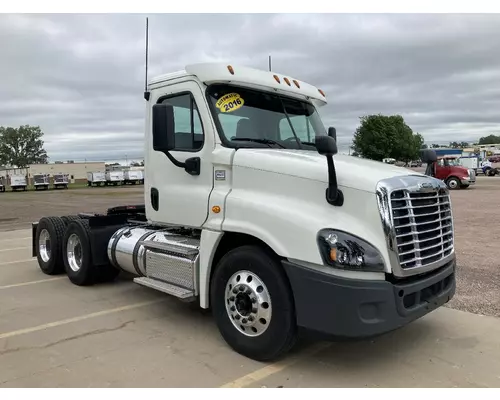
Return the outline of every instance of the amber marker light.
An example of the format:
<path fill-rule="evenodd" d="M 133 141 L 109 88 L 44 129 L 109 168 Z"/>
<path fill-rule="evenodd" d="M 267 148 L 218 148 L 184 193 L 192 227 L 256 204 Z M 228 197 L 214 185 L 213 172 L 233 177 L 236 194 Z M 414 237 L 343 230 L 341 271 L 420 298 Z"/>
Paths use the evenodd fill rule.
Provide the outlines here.
<path fill-rule="evenodd" d="M 228 65 L 227 68 L 229 72 L 233 75 L 234 75 L 234 71 L 232 66 L 230 65 Z"/>
<path fill-rule="evenodd" d="M 221 209 L 219 206 L 213 206 L 212 208 L 212 212 L 218 214 L 216 213 L 220 213 Z"/>
<path fill-rule="evenodd" d="M 280 83 L 280 80 L 278 76 L 277 75 L 273 75 L 273 76 L 277 83 Z"/>

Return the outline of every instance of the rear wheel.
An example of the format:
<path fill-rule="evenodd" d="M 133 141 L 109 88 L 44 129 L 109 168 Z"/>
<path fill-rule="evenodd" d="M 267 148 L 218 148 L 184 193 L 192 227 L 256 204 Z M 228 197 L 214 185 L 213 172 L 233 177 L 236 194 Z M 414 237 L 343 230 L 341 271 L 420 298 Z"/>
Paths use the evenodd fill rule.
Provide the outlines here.
<path fill-rule="evenodd" d="M 274 255 L 258 246 L 243 246 L 230 251 L 224 256 L 218 264 L 212 279 L 211 290 L 211 302 L 215 319 L 221 334 L 227 343 L 236 351 L 245 356 L 256 360 L 263 361 L 274 359 L 290 350 L 296 341 L 297 333 L 293 300 L 288 281 L 279 261 Z"/>
<path fill-rule="evenodd" d="M 77 215 L 71 215 L 67 216 L 62 216 L 61 218 L 67 227 L 71 221 L 82 219 Z"/>
<path fill-rule="evenodd" d="M 99 282 L 108 282 L 114 280 L 120 272 L 110 264 L 97 266 L 93 264 L 90 236 L 91 235 L 88 220 L 84 219 L 75 219 L 69 222 L 63 241 L 63 255 L 65 270 L 71 282 L 79 286 L 87 286 Z"/>
<path fill-rule="evenodd" d="M 64 236 L 65 225 L 61 218 L 57 217 L 43 217 L 38 223 L 35 236 L 35 245 L 37 249 L 37 258 L 40 269 L 47 275 L 54 275 L 64 272 L 64 264 L 62 256 L 62 244 Z"/>

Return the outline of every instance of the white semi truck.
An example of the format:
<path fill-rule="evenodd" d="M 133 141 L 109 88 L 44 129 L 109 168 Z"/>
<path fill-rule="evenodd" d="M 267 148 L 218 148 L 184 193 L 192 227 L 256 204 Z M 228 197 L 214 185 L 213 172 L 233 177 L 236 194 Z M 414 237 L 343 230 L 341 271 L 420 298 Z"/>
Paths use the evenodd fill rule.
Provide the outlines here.
<path fill-rule="evenodd" d="M 105 186 L 106 184 L 106 177 L 105 172 L 97 171 L 95 172 L 87 172 L 87 186 L 91 187 L 92 186 Z"/>
<path fill-rule="evenodd" d="M 28 183 L 26 175 L 16 174 L 10 176 L 10 182 L 11 190 L 14 191 L 21 190 L 26 191 L 27 189 Z"/>
<path fill-rule="evenodd" d="M 113 186 L 121 185 L 123 184 L 125 179 L 124 175 L 124 171 L 120 170 L 111 170 L 113 171 L 108 171 L 105 173 L 106 181 L 106 185 L 115 185 Z"/>
<path fill-rule="evenodd" d="M 56 189 L 62 188 L 64 189 L 68 189 L 69 181 L 69 174 L 59 173 L 57 173 L 53 175 L 53 184 Z"/>
<path fill-rule="evenodd" d="M 124 173 L 124 184 L 133 184 L 131 185 L 141 184 L 144 182 L 144 178 L 142 170 L 126 170 Z"/>
<path fill-rule="evenodd" d="M 44 190 L 48 190 L 50 185 L 50 175 L 48 174 L 35 174 L 33 177 L 33 184 L 35 188 L 35 190 L 44 189 Z"/>
<path fill-rule="evenodd" d="M 33 254 L 45 274 L 65 273 L 76 286 L 113 280 L 121 270 L 135 275 L 134 282 L 211 310 L 223 338 L 236 351 L 255 360 L 271 360 L 291 349 L 300 330 L 319 332 L 334 338 L 364 338 L 376 336 L 408 324 L 448 302 L 455 293 L 455 255 L 452 210 L 448 189 L 442 181 L 405 169 L 373 161 L 338 155 L 334 128 L 325 129 L 316 108 L 327 104 L 324 92 L 309 84 L 280 74 L 222 63 L 188 65 L 185 70 L 152 79 L 146 87 L 145 170 L 149 178 L 145 182 L 144 205 L 115 206 L 104 213 L 45 217 L 33 224 Z M 422 151 L 424 163 L 437 160 L 434 151 Z"/>

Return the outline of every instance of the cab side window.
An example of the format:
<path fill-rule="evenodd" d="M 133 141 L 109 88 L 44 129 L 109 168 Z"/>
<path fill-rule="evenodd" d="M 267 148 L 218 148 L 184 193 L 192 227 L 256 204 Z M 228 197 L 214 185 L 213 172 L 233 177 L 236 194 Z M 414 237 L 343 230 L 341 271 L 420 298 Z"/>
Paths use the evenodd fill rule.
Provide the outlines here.
<path fill-rule="evenodd" d="M 193 96 L 189 93 L 183 93 L 185 94 L 171 96 L 162 100 L 162 104 L 169 104 L 173 106 L 174 115 L 175 137 L 175 151 L 186 151 L 191 152 L 198 151 L 203 147 L 204 141 L 204 133 L 200 115 Z"/>

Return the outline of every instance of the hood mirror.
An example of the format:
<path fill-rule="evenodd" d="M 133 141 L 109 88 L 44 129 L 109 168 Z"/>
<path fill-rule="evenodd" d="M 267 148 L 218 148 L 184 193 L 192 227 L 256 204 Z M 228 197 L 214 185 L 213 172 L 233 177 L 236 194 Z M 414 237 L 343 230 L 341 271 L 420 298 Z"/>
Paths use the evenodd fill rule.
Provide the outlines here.
<path fill-rule="evenodd" d="M 336 140 L 331 136 L 316 136 L 315 140 L 316 148 L 319 153 L 327 158 L 328 174 L 328 187 L 326 190 L 326 199 L 329 204 L 336 206 L 342 206 L 344 201 L 343 193 L 339 190 L 336 175 L 333 157 L 338 151 Z"/>

